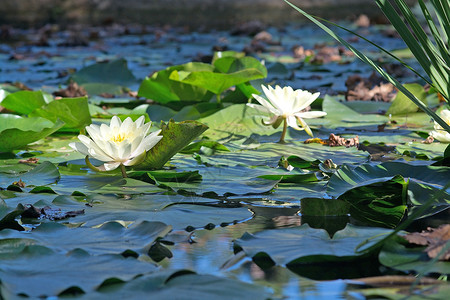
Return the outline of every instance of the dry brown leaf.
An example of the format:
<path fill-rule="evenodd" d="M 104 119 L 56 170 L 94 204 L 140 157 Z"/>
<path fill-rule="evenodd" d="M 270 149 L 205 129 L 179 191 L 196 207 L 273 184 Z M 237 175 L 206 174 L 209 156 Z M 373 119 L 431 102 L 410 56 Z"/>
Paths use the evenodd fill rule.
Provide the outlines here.
<path fill-rule="evenodd" d="M 57 91 L 52 94 L 55 96 L 72 98 L 78 97 L 82 97 L 87 95 L 87 93 L 85 89 L 74 82 L 70 82 L 66 89 L 62 89 Z"/>
<path fill-rule="evenodd" d="M 23 188 L 26 186 L 25 182 L 23 182 L 20 178 L 19 180 L 12 183 L 12 185 L 13 185 Z"/>
<path fill-rule="evenodd" d="M 440 252 L 445 245 L 450 239 L 450 224 L 444 224 L 437 228 L 428 228 L 420 233 L 416 232 L 410 233 L 403 237 L 410 243 L 425 246 L 429 246 L 424 250 L 431 259 L 437 257 Z M 450 260 L 450 250 L 448 250 L 440 256 L 438 260 L 442 260 L 446 261 Z"/>
<path fill-rule="evenodd" d="M 347 139 L 336 135 L 332 133 L 333 134 L 330 134 L 328 141 L 328 145 L 331 147 L 339 146 L 352 147 L 357 147 L 359 144 L 359 138 L 357 135 L 356 137 Z"/>
<path fill-rule="evenodd" d="M 31 157 L 25 160 L 23 159 L 18 161 L 18 163 L 29 164 L 36 164 L 39 160 L 40 159 L 35 157 Z"/>
<path fill-rule="evenodd" d="M 359 75 L 353 75 L 348 77 L 345 84 L 347 88 L 346 96 L 346 100 L 351 101 L 355 100 L 372 101 L 377 101 L 390 102 L 395 96 L 397 91 L 392 84 L 388 83 L 383 83 L 379 77 L 372 74 L 369 78 L 364 78 Z"/>

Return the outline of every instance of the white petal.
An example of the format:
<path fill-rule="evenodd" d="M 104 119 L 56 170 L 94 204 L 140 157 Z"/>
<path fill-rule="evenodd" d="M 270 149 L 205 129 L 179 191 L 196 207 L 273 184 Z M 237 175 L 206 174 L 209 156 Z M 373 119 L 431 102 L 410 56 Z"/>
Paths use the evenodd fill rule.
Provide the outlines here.
<path fill-rule="evenodd" d="M 118 148 L 118 156 L 120 161 L 122 161 L 130 159 L 131 155 L 131 152 L 132 144 L 128 143 L 124 143 L 124 145 L 123 146 Z"/>
<path fill-rule="evenodd" d="M 134 165 L 139 164 L 144 161 L 144 160 L 146 156 L 146 152 L 142 152 L 142 153 L 130 160 L 125 161 L 123 164 L 126 166 L 130 166 Z"/>
<path fill-rule="evenodd" d="M 298 117 L 296 117 L 301 126 L 303 127 L 306 133 L 312 137 L 313 137 L 313 134 L 310 128 L 307 124 L 302 118 Z"/>
<path fill-rule="evenodd" d="M 270 113 L 274 114 L 273 113 L 271 110 L 264 106 L 256 104 L 248 103 L 247 102 L 247 106 L 251 107 L 258 110 L 259 111 L 265 113 Z"/>
<path fill-rule="evenodd" d="M 96 143 L 86 136 L 82 135 L 77 136 L 81 142 L 88 148 L 88 154 L 93 157 L 99 160 L 103 161 L 107 161 L 111 160 L 111 157 L 100 148 L 99 147 Z"/>
<path fill-rule="evenodd" d="M 434 138 L 442 143 L 450 143 L 450 133 L 449 133 L 444 130 L 435 130 L 428 133 Z"/>
<path fill-rule="evenodd" d="M 113 128 L 115 127 L 120 128 L 121 124 L 122 124 L 121 120 L 117 116 L 113 116 L 110 122 L 110 127 Z"/>
<path fill-rule="evenodd" d="M 295 108 L 298 111 L 302 110 L 306 108 L 313 102 L 317 99 L 320 94 L 320 92 L 318 92 L 314 94 L 312 94 L 307 91 L 302 91 L 305 92 L 301 94 L 299 102 L 299 106 Z"/>
<path fill-rule="evenodd" d="M 88 149 L 86 145 L 82 143 L 78 142 L 74 142 L 69 144 L 70 147 L 75 150 L 86 156 L 87 155 L 89 155 Z"/>
<path fill-rule="evenodd" d="M 258 95 L 254 94 L 253 93 L 253 97 L 264 107 L 268 109 L 267 110 L 273 114 L 279 115 L 282 114 L 277 108 L 265 99 Z"/>
<path fill-rule="evenodd" d="M 282 101 L 283 100 L 278 97 L 277 98 L 276 91 L 271 86 L 267 86 L 270 88 L 268 89 L 263 85 L 261 86 L 266 96 L 270 102 L 270 106 L 275 108 L 277 112 L 275 113 L 280 115 L 284 114 L 283 113 L 282 105 L 280 105 Z M 279 86 L 276 86 L 276 88 L 279 88 Z M 257 98 L 256 99 L 259 101 Z"/>
<path fill-rule="evenodd" d="M 140 117 L 135 121 L 136 127 L 141 127 L 144 123 L 145 122 L 145 118 L 146 117 L 142 116 Z M 147 124 L 151 124 L 150 122 Z"/>
<path fill-rule="evenodd" d="M 275 124 L 280 117 L 281 116 L 272 116 L 269 120 L 265 121 L 267 120 L 262 120 L 262 123 L 267 126 L 270 125 L 271 125 Z"/>
<path fill-rule="evenodd" d="M 305 112 L 295 113 L 295 117 L 296 116 L 300 118 L 307 118 L 307 119 L 323 117 L 324 116 L 328 114 L 326 112 L 318 111 L 308 111 L 310 112 Z"/>
<path fill-rule="evenodd" d="M 121 125 L 120 128 L 120 132 L 123 133 L 127 133 L 133 130 L 132 128 L 134 124 L 134 123 L 130 117 L 127 117 Z"/>
<path fill-rule="evenodd" d="M 110 171 L 115 169 L 119 167 L 121 163 L 119 162 L 108 162 L 103 165 L 106 171 Z"/>
<path fill-rule="evenodd" d="M 299 127 L 297 124 L 297 119 L 293 116 L 288 116 L 286 120 L 287 120 L 287 125 L 297 130 L 304 130 L 304 128 Z"/>

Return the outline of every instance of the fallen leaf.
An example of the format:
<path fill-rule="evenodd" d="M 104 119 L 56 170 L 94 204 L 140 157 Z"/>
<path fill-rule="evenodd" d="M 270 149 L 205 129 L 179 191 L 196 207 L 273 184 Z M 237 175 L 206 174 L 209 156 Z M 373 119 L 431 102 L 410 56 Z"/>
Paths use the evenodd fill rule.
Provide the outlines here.
<path fill-rule="evenodd" d="M 65 97 L 71 98 L 80 97 L 86 96 L 87 94 L 86 90 L 75 82 L 70 82 L 66 89 L 62 89 L 57 91 L 53 93 L 54 96 Z"/>
<path fill-rule="evenodd" d="M 424 250 L 430 258 L 434 258 L 438 256 L 442 249 L 450 239 L 450 224 L 444 224 L 437 228 L 432 228 L 428 227 L 427 230 L 420 232 L 416 232 L 410 233 L 403 237 L 410 243 L 425 246 L 429 246 Z M 440 255 L 439 260 L 447 261 L 450 260 L 450 250 L 448 250 Z"/>
<path fill-rule="evenodd" d="M 39 160 L 39 158 L 34 157 L 30 157 L 30 158 L 17 161 L 19 162 L 17 163 L 30 164 L 36 164 Z"/>

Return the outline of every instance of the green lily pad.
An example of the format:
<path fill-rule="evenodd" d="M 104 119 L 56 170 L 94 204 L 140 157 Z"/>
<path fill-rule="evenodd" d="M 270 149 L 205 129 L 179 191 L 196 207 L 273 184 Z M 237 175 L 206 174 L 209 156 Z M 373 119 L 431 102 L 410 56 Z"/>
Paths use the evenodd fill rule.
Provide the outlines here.
<path fill-rule="evenodd" d="M 25 236 L 14 230 L 4 230 L 0 232 L 0 238 L 5 239 L 20 239 L 35 240 L 34 244 L 45 246 L 54 250 L 68 252 L 73 250 L 79 248 L 93 255 L 106 254 L 120 254 L 128 250 L 132 251 L 139 254 L 146 254 L 152 243 L 160 237 L 164 237 L 172 228 L 161 222 L 153 222 L 143 221 L 126 228 L 121 224 L 116 222 L 108 222 L 97 228 L 82 227 L 70 228 L 61 224 L 52 222 L 43 223 Z"/>
<path fill-rule="evenodd" d="M 62 120 L 65 124 L 63 128 L 82 129 L 86 126 L 92 123 L 89 111 L 87 97 L 82 97 L 80 98 L 65 98 L 58 100 L 53 101 L 46 105 L 36 109 L 28 116 L 33 117 L 42 117 L 56 123 L 58 119 Z"/>
<path fill-rule="evenodd" d="M 389 239 L 384 245 L 379 254 L 379 259 L 382 264 L 386 266 L 397 270 L 406 271 L 424 272 L 426 274 L 431 273 L 450 274 L 450 263 L 446 261 L 438 261 L 432 262 L 424 250 L 427 247 L 407 247 L 407 243 L 403 238 L 397 237 L 398 238 Z"/>
<path fill-rule="evenodd" d="M 325 95 L 323 103 L 323 110 L 328 113 L 325 117 L 325 120 L 329 120 L 331 122 L 326 124 L 327 128 L 348 127 L 352 127 L 364 125 L 376 125 L 383 124 L 388 122 L 388 118 L 384 116 L 372 114 L 362 114 L 358 113 L 344 104 L 339 102 L 334 98 L 328 95 Z"/>
<path fill-rule="evenodd" d="M 163 167 L 165 163 L 179 151 L 188 145 L 201 134 L 209 128 L 205 125 L 196 121 L 187 121 L 176 123 L 172 120 L 166 124 L 162 122 L 161 127 L 162 131 L 161 133 L 163 137 L 154 147 L 147 152 L 147 155 L 143 163 L 139 164 L 136 168 L 141 169 L 159 169 Z"/>
<path fill-rule="evenodd" d="M 299 227 L 276 229 L 268 231 L 263 231 L 253 235 L 247 234 L 235 241 L 235 245 L 239 246 L 250 257 L 260 256 L 264 254 L 268 256 L 277 264 L 282 265 L 303 263 L 314 264 L 312 263 L 350 261 L 376 250 L 375 246 L 385 238 L 392 231 L 387 229 L 363 227 L 358 227 L 351 225 L 347 225 L 343 230 L 336 232 L 331 239 L 329 235 L 324 229 L 312 229 L 306 224 Z"/>
<path fill-rule="evenodd" d="M 87 292 L 92 292 L 108 279 L 113 278 L 124 281 L 128 281 L 139 275 L 156 271 L 155 265 L 147 262 L 142 262 L 133 258 L 125 258 L 120 255 L 102 255 L 92 256 L 82 250 L 75 250 L 67 254 L 57 253 L 46 247 L 32 245 L 24 247 L 21 252 L 12 251 L 8 253 L 1 253 L 2 265 L 0 272 L 3 287 L 17 295 L 21 294 L 33 298 L 56 296 L 71 288 Z M 15 243 L 14 239 L 6 242 L 7 243 Z"/>
<path fill-rule="evenodd" d="M 391 105 L 387 111 L 386 110 L 386 115 L 392 114 L 393 115 L 406 114 L 416 112 L 419 110 L 418 106 L 411 101 L 406 95 L 399 91 L 396 96 L 393 100 Z M 403 86 L 412 93 L 420 100 L 426 104 L 426 98 L 427 94 L 423 86 L 416 83 L 412 84 L 404 84 Z"/>
<path fill-rule="evenodd" d="M 5 188 L 11 184 L 16 181 L 22 180 L 25 185 L 25 187 L 29 187 L 47 185 L 57 182 L 60 178 L 60 174 L 57 167 L 53 164 L 49 162 L 44 162 L 38 165 L 34 168 L 26 172 L 22 173 L 16 173 L 6 172 L 9 168 L 5 170 L 0 171 L 0 186 Z M 11 170 L 15 168 L 15 166 L 10 166 Z"/>
<path fill-rule="evenodd" d="M 203 87 L 196 86 L 172 80 L 169 78 L 173 71 L 190 72 L 213 72 L 214 66 L 202 63 L 192 62 L 183 65 L 173 66 L 155 73 L 150 77 L 145 78 L 140 85 L 138 93 L 139 96 L 148 98 L 160 103 L 166 103 L 174 101 L 193 101 L 197 102 L 210 99 L 212 95 L 210 92 Z"/>
<path fill-rule="evenodd" d="M 138 298 L 143 299 L 147 298 L 164 299 L 176 299 L 180 298 L 225 300 L 230 299 L 267 299 L 272 296 L 264 287 L 250 284 L 231 279 L 210 275 L 199 275 L 186 270 L 181 270 L 176 272 L 172 271 L 160 272 L 153 274 L 145 275 L 128 282 L 114 285 L 109 285 L 101 288 L 95 293 L 83 297 L 80 299 L 111 299 L 111 297 L 123 299 L 130 298 Z"/>
<path fill-rule="evenodd" d="M 265 78 L 267 75 L 267 70 L 259 61 L 254 58 L 250 57 L 237 58 L 231 57 L 224 57 L 215 61 L 214 64 L 220 73 L 212 71 L 181 71 L 175 70 L 169 75 L 169 79 L 192 85 L 201 87 L 216 94 L 220 94 L 229 88 L 252 80 Z"/>
<path fill-rule="evenodd" d="M 41 91 L 20 91 L 10 94 L 1 101 L 1 105 L 6 108 L 12 111 L 16 112 L 20 114 L 25 114 L 25 115 L 30 113 L 36 109 L 43 106 L 47 104 L 45 97 Z"/>
<path fill-rule="evenodd" d="M 27 145 L 50 135 L 62 127 L 65 123 L 59 120 L 55 123 L 41 117 L 27 118 L 9 114 L 0 114 L 0 152 L 8 152 L 17 149 L 22 149 Z"/>
<path fill-rule="evenodd" d="M 81 85 L 88 84 L 96 83 L 109 84 L 119 85 L 125 87 L 129 86 L 136 83 L 136 79 L 130 71 L 127 66 L 127 61 L 124 59 L 118 59 L 113 61 L 97 63 L 83 68 L 78 71 L 72 75 L 71 79 Z"/>

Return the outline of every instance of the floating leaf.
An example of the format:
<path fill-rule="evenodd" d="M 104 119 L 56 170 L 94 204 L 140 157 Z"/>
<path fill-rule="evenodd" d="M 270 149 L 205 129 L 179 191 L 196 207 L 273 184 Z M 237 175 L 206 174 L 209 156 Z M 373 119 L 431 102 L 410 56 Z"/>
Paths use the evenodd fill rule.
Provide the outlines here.
<path fill-rule="evenodd" d="M 419 109 L 417 105 L 409 99 L 406 95 L 401 92 L 398 92 L 391 105 L 387 111 L 386 110 L 386 115 L 392 114 L 393 115 L 405 114 L 417 112 Z M 403 86 L 413 94 L 420 100 L 426 104 L 426 98 L 427 94 L 423 86 L 415 83 L 413 84 L 404 84 Z"/>
<path fill-rule="evenodd" d="M 34 239 L 36 244 L 48 247 L 54 250 L 68 252 L 73 250 L 79 248 L 93 255 L 108 254 L 120 254 L 128 250 L 132 251 L 139 254 L 146 254 L 151 245 L 157 238 L 165 236 L 172 228 L 161 222 L 155 222 L 143 221 L 134 224 L 127 228 L 116 222 L 108 222 L 97 228 L 85 227 L 70 228 L 62 224 L 50 222 L 42 224 L 31 231 L 26 237 L 26 239 Z M 0 232 L 1 239 L 21 239 L 25 237 L 14 230 L 4 230 Z"/>
<path fill-rule="evenodd" d="M 161 134 L 163 137 L 155 146 L 148 151 L 145 161 L 136 167 L 140 169 L 159 169 L 163 167 L 165 163 L 179 151 L 185 147 L 201 134 L 209 128 L 200 122 L 192 121 L 187 121 L 176 123 L 172 120 L 166 124 L 162 123 L 161 127 L 162 131 Z"/>
<path fill-rule="evenodd" d="M 33 111 L 30 115 L 30 117 L 42 117 L 52 121 L 56 123 L 58 119 L 62 120 L 65 124 L 63 128 L 82 129 L 86 126 L 92 123 L 89 111 L 87 97 L 82 97 L 80 98 L 65 98 L 58 100 L 53 101 L 48 104 Z"/>
<path fill-rule="evenodd" d="M 130 71 L 127 66 L 127 61 L 123 59 L 112 60 L 112 61 L 97 63 L 83 68 L 78 71 L 72 75 L 71 79 L 76 82 L 80 85 L 96 83 L 109 84 L 119 85 L 125 87 L 129 86 L 136 83 L 136 79 Z"/>
<path fill-rule="evenodd" d="M 37 117 L 31 118 L 27 118 L 9 114 L 0 114 L 0 152 L 8 152 L 17 149 L 21 149 L 31 143 L 39 140 L 53 133 L 62 127 L 65 124 L 59 120 L 55 123 L 43 118 Z"/>
<path fill-rule="evenodd" d="M 2 285 L 8 290 L 13 291 L 16 295 L 21 294 L 33 298 L 57 296 L 70 288 L 77 288 L 84 292 L 92 292 L 107 279 L 114 278 L 124 281 L 128 281 L 139 275 L 149 273 L 156 270 L 155 265 L 147 262 L 142 262 L 133 258 L 125 258 L 120 255 L 103 255 L 91 256 L 87 252 L 80 250 L 76 250 L 67 254 L 63 254 L 55 252 L 43 246 L 26 246 L 19 252 L 1 253 L 2 263 L 2 267 L 0 271 L 0 275 L 2 279 Z M 6 243 L 15 243 L 14 239 L 10 240 L 6 240 Z M 54 274 L 58 274 L 57 278 Z"/>
<path fill-rule="evenodd" d="M 20 114 L 28 114 L 40 107 L 41 107 L 47 103 L 42 92 L 40 91 L 20 91 L 10 94 L 1 101 L 1 105 L 6 108 L 12 111 L 16 112 Z"/>
<path fill-rule="evenodd" d="M 26 187 L 33 186 L 37 186 L 48 185 L 57 182 L 60 178 L 60 174 L 57 167 L 53 164 L 49 162 L 45 161 L 43 163 L 38 165 L 34 168 L 26 172 L 22 173 L 14 174 L 0 173 L 0 187 L 5 187 L 9 185 L 15 181 L 22 180 Z"/>
<path fill-rule="evenodd" d="M 247 234 L 235 241 L 236 245 L 242 248 L 247 255 L 254 258 L 264 253 L 270 257 L 274 262 L 280 265 L 306 263 L 310 264 L 315 263 L 320 263 L 326 261 L 327 263 L 354 260 L 375 250 L 373 246 L 384 239 L 391 231 L 386 229 L 363 227 L 358 227 L 351 225 L 347 225 L 343 230 L 336 232 L 332 239 L 324 229 L 312 229 L 307 224 L 300 227 L 285 228 L 259 232 L 253 235 Z"/>
<path fill-rule="evenodd" d="M 213 72 L 214 66 L 202 63 L 191 62 L 183 65 L 173 66 L 155 73 L 150 77 L 145 78 L 140 85 L 138 93 L 139 96 L 148 98 L 160 103 L 166 103 L 174 101 L 193 101 L 197 102 L 210 99 L 212 95 L 203 87 L 195 86 L 172 80 L 169 78 L 173 71 L 190 72 Z"/>

